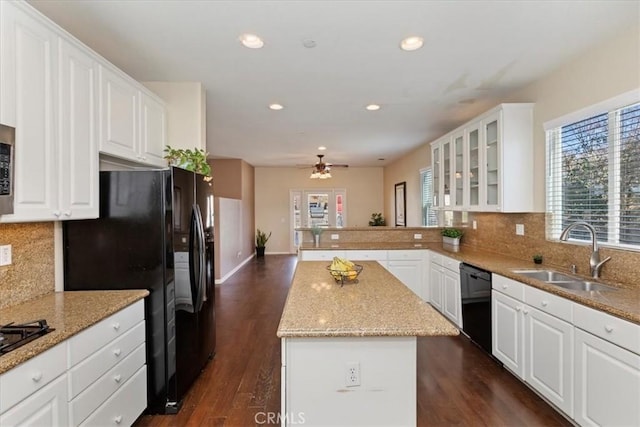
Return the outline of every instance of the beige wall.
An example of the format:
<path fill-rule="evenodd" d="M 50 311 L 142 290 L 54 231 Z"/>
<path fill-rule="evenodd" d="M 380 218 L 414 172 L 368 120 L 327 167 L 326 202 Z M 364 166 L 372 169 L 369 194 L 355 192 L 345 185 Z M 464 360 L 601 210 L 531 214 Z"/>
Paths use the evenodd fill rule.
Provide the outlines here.
<path fill-rule="evenodd" d="M 215 279 L 220 281 L 254 254 L 255 249 L 254 238 L 254 205 L 255 201 L 254 174 L 254 167 L 241 159 L 226 159 L 222 160 L 209 160 L 212 169 L 215 204 L 215 222 L 216 226 L 215 249 Z"/>
<path fill-rule="evenodd" d="M 406 182 L 406 221 L 408 227 L 421 226 L 421 218 L 422 214 L 421 199 L 420 169 L 430 166 L 431 162 L 430 144 L 424 144 L 399 160 L 384 168 L 384 214 L 387 219 L 387 225 L 394 225 L 395 213 L 395 184 L 402 182 Z"/>
<path fill-rule="evenodd" d="M 267 244 L 266 253 L 290 253 L 289 237 L 290 233 L 289 193 L 291 189 L 300 190 L 311 188 L 344 188 L 347 192 L 347 226 L 367 226 L 372 212 L 383 212 L 383 171 L 382 167 L 356 168 L 333 168 L 332 173 L 333 178 L 326 180 L 309 180 L 310 169 L 257 167 L 255 171 L 255 226 L 266 232 L 272 231 L 272 236 Z"/>

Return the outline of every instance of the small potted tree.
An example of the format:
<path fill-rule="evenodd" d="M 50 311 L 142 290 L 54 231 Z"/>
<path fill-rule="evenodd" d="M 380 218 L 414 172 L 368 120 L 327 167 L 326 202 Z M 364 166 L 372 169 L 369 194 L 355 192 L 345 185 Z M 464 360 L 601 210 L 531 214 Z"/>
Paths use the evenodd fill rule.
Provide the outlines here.
<path fill-rule="evenodd" d="M 269 239 L 271 237 L 271 233 L 270 231 L 268 235 L 260 230 L 261 229 L 257 229 L 256 236 L 256 256 L 259 257 L 264 257 L 265 251 L 266 243 Z"/>
<path fill-rule="evenodd" d="M 459 246 L 460 240 L 463 234 L 462 230 L 455 228 L 444 228 L 441 232 L 443 239 L 443 243 L 454 246 Z"/>

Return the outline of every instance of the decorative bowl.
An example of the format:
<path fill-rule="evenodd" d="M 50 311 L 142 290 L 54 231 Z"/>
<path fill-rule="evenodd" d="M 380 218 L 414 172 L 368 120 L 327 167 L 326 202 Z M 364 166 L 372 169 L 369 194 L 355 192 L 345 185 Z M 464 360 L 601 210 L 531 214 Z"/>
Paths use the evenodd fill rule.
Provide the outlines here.
<path fill-rule="evenodd" d="M 363 269 L 363 266 L 356 264 L 349 270 L 342 270 L 332 269 L 330 265 L 326 267 L 336 282 L 342 285 L 347 284 L 354 284 L 359 282 L 357 278 Z"/>

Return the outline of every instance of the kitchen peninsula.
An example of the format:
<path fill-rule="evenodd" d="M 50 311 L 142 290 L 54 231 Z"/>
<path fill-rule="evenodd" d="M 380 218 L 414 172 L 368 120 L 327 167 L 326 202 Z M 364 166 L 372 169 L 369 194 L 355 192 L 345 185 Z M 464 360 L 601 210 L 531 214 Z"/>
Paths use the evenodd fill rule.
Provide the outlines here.
<path fill-rule="evenodd" d="M 424 302 L 377 262 L 367 261 L 361 263 L 364 268 L 356 284 L 337 285 L 326 269 L 327 262 L 298 262 L 277 333 L 282 340 L 282 408 L 283 426 L 303 422 L 307 425 L 416 425 L 416 337 L 457 335 L 460 331 L 429 305 Z"/>

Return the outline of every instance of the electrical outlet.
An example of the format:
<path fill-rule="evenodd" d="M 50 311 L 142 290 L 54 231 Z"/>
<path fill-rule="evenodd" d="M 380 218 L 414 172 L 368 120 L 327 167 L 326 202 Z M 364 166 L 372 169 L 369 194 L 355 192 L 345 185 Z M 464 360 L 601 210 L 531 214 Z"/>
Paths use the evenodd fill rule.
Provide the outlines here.
<path fill-rule="evenodd" d="M 11 251 L 12 249 L 11 245 L 4 245 L 0 246 L 0 266 L 4 266 L 9 265 L 12 263 L 12 255 Z"/>
<path fill-rule="evenodd" d="M 414 239 L 418 240 L 421 239 L 422 239 L 422 234 L 417 233 L 415 234 L 414 235 Z"/>
<path fill-rule="evenodd" d="M 345 377 L 345 386 L 348 387 L 360 386 L 360 370 L 358 362 L 350 362 L 346 364 Z"/>
<path fill-rule="evenodd" d="M 477 221 L 475 220 L 473 220 L 472 225 L 473 230 L 476 230 L 477 228 Z"/>
<path fill-rule="evenodd" d="M 520 235 L 522 236 L 525 234 L 524 225 L 525 224 L 516 224 L 516 235 Z"/>
<path fill-rule="evenodd" d="M 339 240 L 339 234 L 331 234 L 331 240 Z"/>

